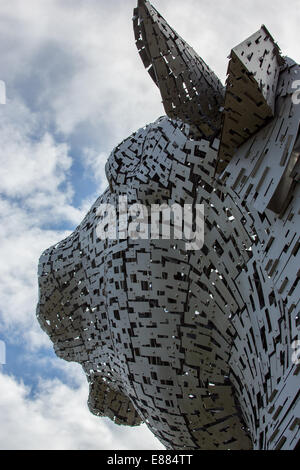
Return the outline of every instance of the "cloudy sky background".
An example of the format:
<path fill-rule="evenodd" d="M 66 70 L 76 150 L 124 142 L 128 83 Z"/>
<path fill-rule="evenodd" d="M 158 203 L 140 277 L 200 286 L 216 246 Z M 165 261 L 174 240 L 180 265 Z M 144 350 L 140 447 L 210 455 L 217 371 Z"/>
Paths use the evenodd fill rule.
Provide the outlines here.
<path fill-rule="evenodd" d="M 37 301 L 37 263 L 41 252 L 70 233 L 82 219 L 92 203 L 105 188 L 104 164 L 112 149 L 134 131 L 164 114 L 159 93 L 144 69 L 135 47 L 131 21 L 135 0 L 0 0 L 0 79 L 6 82 L 7 104 L 0 106 L 0 339 L 6 343 L 6 364 L 0 367 L 0 449 L 162 449 L 161 445 L 144 426 L 132 429 L 115 425 L 110 420 L 96 418 L 89 413 L 86 405 L 88 387 L 80 367 L 57 359 L 47 337 L 40 329 L 35 318 L 35 308 Z M 264 22 L 284 53 L 300 62 L 298 31 L 300 22 L 299 0 L 284 2 L 280 0 L 214 0 L 153 0 L 154 5 L 177 31 L 192 45 L 224 82 L 230 49 L 257 30 Z"/>

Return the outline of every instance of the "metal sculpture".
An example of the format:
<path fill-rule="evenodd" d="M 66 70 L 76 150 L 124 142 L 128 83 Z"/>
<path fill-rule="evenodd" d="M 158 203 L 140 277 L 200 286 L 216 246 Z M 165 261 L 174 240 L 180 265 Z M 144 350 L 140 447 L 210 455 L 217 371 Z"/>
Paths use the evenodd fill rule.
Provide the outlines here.
<path fill-rule="evenodd" d="M 109 417 L 117 423 L 133 426 L 145 422 L 167 449 L 291 449 L 297 445 L 299 418 L 299 365 L 293 358 L 292 346 L 299 337 L 299 318 L 298 314 L 299 242 L 298 234 L 300 202 L 298 184 L 300 141 L 299 126 L 300 108 L 295 97 L 294 82 L 300 79 L 300 67 L 290 59 L 281 57 L 279 48 L 265 27 L 232 50 L 225 89 L 204 62 L 166 22 L 148 1 L 139 0 L 133 19 L 136 43 L 145 67 L 160 90 L 167 115 L 133 134 L 112 151 L 106 166 L 109 187 L 95 203 L 79 227 L 66 239 L 45 251 L 39 262 L 40 297 L 37 313 L 40 324 L 53 341 L 56 354 L 63 359 L 81 363 L 90 385 L 89 408 L 96 415 Z M 102 204 L 116 205 L 125 195 L 129 204 L 205 204 L 205 231 L 203 249 L 187 251 L 184 240 L 132 238 L 126 235 L 115 240 L 97 238 L 96 228 L 100 218 L 97 207 Z M 118 222 L 122 214 L 117 211 Z"/>

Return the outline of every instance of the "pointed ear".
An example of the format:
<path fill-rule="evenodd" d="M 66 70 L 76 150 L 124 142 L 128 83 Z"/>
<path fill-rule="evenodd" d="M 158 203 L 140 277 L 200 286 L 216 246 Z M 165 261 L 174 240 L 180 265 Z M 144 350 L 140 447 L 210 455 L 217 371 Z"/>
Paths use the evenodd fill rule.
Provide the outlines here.
<path fill-rule="evenodd" d="M 224 102 L 224 87 L 216 76 L 196 53 L 168 24 L 155 9 L 148 0 L 139 0 L 138 5 L 134 12 L 133 20 L 136 44 L 145 67 L 153 80 L 160 90 L 166 114 L 171 118 L 178 118 L 197 128 L 201 135 L 208 137 L 220 130 L 221 124 L 221 114 L 220 110 Z"/>
<path fill-rule="evenodd" d="M 226 167 L 239 147 L 269 122 L 274 116 L 277 86 L 279 75 L 285 64 L 285 60 L 281 55 L 280 50 L 266 27 L 262 25 L 260 29 L 237 46 L 231 51 L 227 77 L 221 139 L 218 156 L 217 173 L 221 173 Z"/>

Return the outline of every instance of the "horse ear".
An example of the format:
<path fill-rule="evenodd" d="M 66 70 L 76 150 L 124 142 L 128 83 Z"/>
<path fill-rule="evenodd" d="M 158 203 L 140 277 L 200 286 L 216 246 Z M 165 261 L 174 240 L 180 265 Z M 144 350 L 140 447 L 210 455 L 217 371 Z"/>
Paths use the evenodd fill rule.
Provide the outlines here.
<path fill-rule="evenodd" d="M 153 80 L 160 90 L 166 114 L 173 119 L 178 118 L 194 127 L 203 137 L 210 137 L 221 129 L 221 113 L 219 109 L 223 107 L 225 90 L 218 78 L 198 55 L 168 24 L 165 20 L 147 0 L 138 0 L 138 5 L 134 12 L 133 24 L 137 48 L 145 67 Z"/>
<path fill-rule="evenodd" d="M 282 56 L 279 48 L 267 28 L 263 24 L 260 29 L 231 50 L 227 74 L 225 99 L 222 128 L 216 173 L 222 172 L 235 154 L 238 148 L 263 127 L 274 117 L 278 82 L 281 71 L 287 66 L 286 61 Z"/>

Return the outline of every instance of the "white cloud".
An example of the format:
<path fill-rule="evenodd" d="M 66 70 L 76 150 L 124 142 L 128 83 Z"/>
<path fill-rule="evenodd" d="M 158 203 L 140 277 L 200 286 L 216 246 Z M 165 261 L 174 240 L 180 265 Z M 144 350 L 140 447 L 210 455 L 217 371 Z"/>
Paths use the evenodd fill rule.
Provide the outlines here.
<path fill-rule="evenodd" d="M 0 428 L 0 449 L 7 450 L 99 450 L 120 449 L 118 450 L 160 449 L 164 448 L 153 436 L 145 426 L 137 428 L 122 427 L 115 425 L 107 419 L 95 417 L 89 412 L 86 404 L 88 385 L 82 381 L 77 388 L 72 388 L 58 380 L 41 381 L 34 397 L 30 396 L 30 389 L 13 377 L 5 376 L 0 370 L 0 388 L 1 392 L 0 411 L 1 420 L 3 424 Z"/>
<path fill-rule="evenodd" d="M 97 191 L 98 195 L 103 193 L 106 189 L 108 185 L 105 172 L 105 167 L 108 156 L 109 155 L 103 152 L 99 153 L 92 149 L 86 148 L 84 150 L 83 159 L 85 163 L 86 171 L 91 174 L 94 180 L 97 184 Z"/>
<path fill-rule="evenodd" d="M 75 10 L 73 2 L 52 0 L 42 2 L 35 0 L 26 1 L 12 0 L 10 6 L 0 4 L 0 37 L 2 32 L 5 43 L 0 43 L 1 62 L 6 64 L 4 77 L 13 94 L 15 87 L 21 88 L 38 107 L 47 107 L 58 129 L 67 135 L 76 131 L 76 126 L 86 121 L 98 128 L 101 123 L 110 123 L 112 135 L 109 137 L 116 143 L 142 124 L 145 117 L 145 109 L 142 105 L 142 99 L 148 98 L 146 106 L 149 112 L 146 120 L 154 120 L 162 111 L 158 91 L 156 104 L 152 99 L 155 86 L 151 84 L 141 64 L 135 47 L 131 21 L 134 0 L 111 2 L 99 1 L 77 2 Z M 20 63 L 25 64 L 21 69 Z"/>
<path fill-rule="evenodd" d="M 0 254 L 1 258 L 0 271 L 0 324 L 2 328 L 9 336 L 10 341 L 16 341 L 22 338 L 31 349 L 44 345 L 49 345 L 46 335 L 41 331 L 35 317 L 35 311 L 37 300 L 37 266 L 39 257 L 43 250 L 66 236 L 68 232 L 45 230 L 32 226 L 32 221 L 28 213 L 10 202 L 0 199 Z"/>
<path fill-rule="evenodd" d="M 79 223 L 84 215 L 82 211 L 72 205 L 73 192 L 69 178 L 69 172 L 72 162 L 67 144 L 56 143 L 51 134 L 43 129 L 41 115 L 31 111 L 19 100 L 13 100 L 1 109 L 0 134 L 0 186 L 1 190 L 0 203 L 0 323 L 12 340 L 23 339 L 31 348 L 50 343 L 39 327 L 35 318 L 35 309 L 37 301 L 37 270 L 38 260 L 43 250 L 68 235 L 65 230 L 50 229 L 55 223 L 74 224 Z"/>
<path fill-rule="evenodd" d="M 69 179 L 69 171 L 73 161 L 69 153 L 69 146 L 65 143 L 57 143 L 49 132 L 44 130 L 42 126 L 42 116 L 29 110 L 20 100 L 9 101 L 2 111 L 2 118 L 0 124 L 0 163 L 1 167 L 0 176 L 0 186 L 2 195 L 8 198 L 21 198 L 22 207 L 35 211 L 35 215 L 39 217 L 40 222 L 55 221 L 55 219 L 79 223 L 83 214 L 72 206 L 73 191 Z"/>

